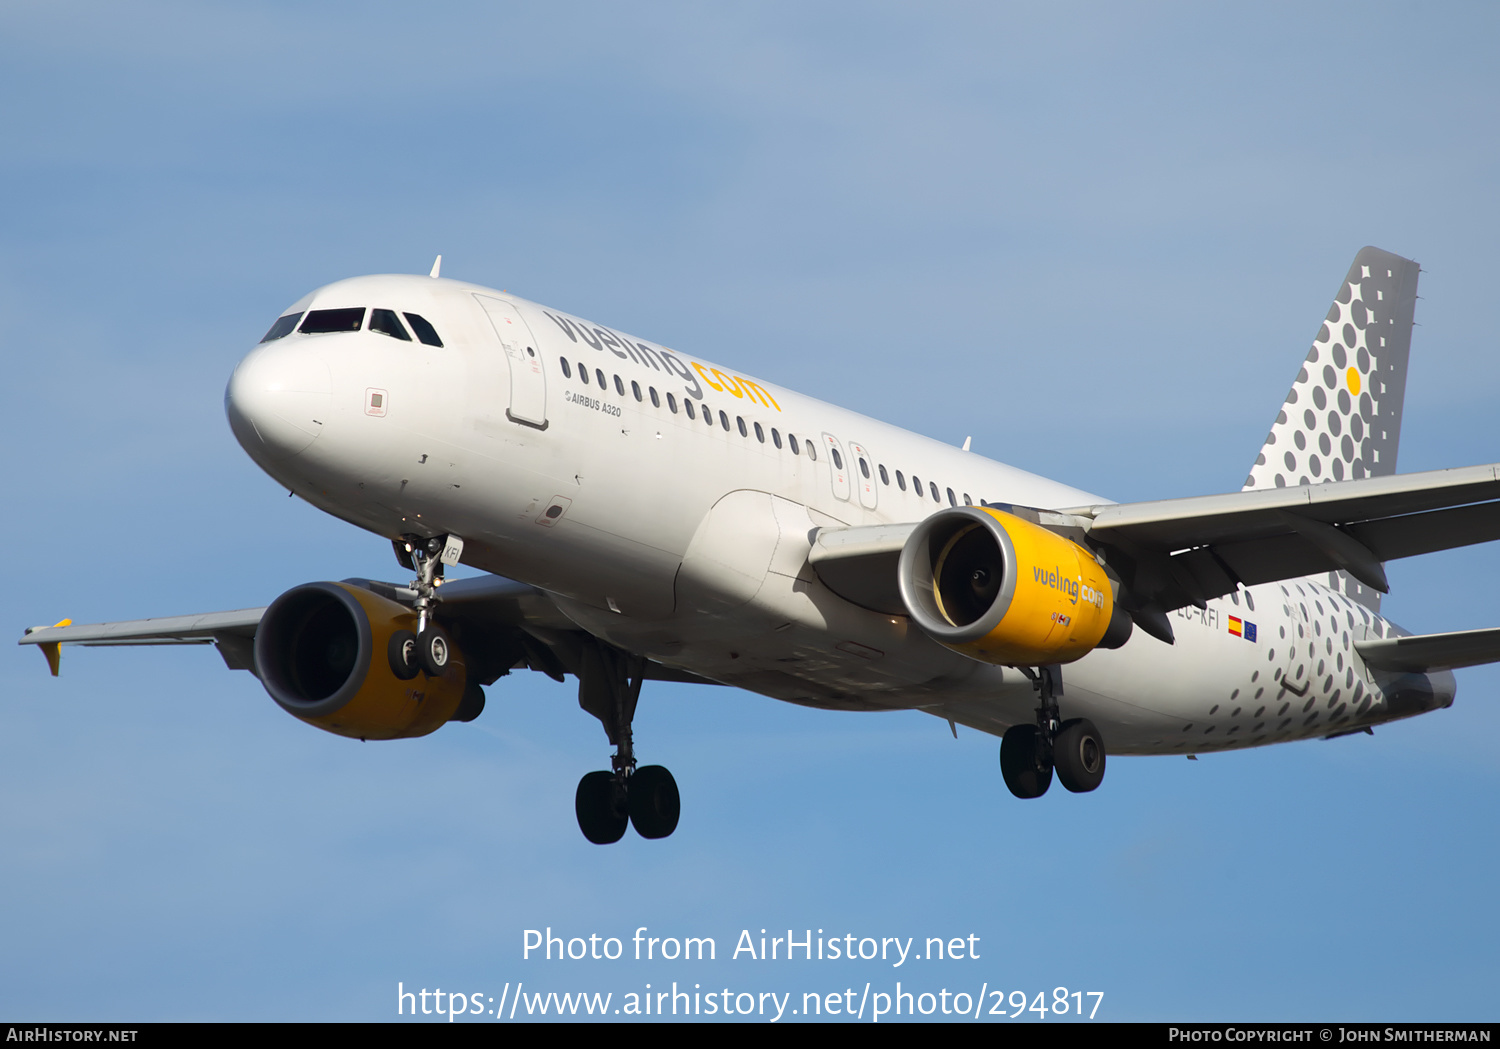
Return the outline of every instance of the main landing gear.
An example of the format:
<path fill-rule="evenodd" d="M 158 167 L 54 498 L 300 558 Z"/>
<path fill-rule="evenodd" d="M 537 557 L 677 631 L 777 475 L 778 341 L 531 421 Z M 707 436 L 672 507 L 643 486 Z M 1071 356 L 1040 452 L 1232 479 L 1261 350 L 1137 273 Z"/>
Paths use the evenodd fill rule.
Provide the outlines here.
<path fill-rule="evenodd" d="M 1034 672 L 1029 668 L 1021 668 L 1039 694 L 1036 724 L 1015 724 L 1003 735 L 1000 756 L 1002 773 L 1007 786 L 1016 797 L 1025 799 L 1040 797 L 1050 786 L 1054 772 L 1067 790 L 1077 793 L 1093 791 L 1101 784 L 1105 769 L 1105 750 L 1102 738 L 1092 722 L 1084 717 L 1061 722 L 1057 699 L 1063 693 L 1060 666 L 1041 666 Z"/>
<path fill-rule="evenodd" d="M 643 679 L 644 660 L 589 638 L 582 655 L 579 677 L 579 706 L 599 719 L 615 749 L 611 771 L 590 772 L 581 779 L 575 797 L 575 812 L 584 837 L 596 844 L 609 844 L 621 840 L 628 822 L 645 839 L 667 838 L 677 827 L 680 813 L 680 796 L 673 775 L 663 766 L 637 767 L 633 749 L 632 722 Z"/>

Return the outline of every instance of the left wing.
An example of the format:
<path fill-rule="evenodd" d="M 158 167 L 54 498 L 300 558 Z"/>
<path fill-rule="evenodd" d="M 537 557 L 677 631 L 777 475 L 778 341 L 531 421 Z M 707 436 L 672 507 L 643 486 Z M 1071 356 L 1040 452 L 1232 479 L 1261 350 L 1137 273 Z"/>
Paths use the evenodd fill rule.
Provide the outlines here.
<path fill-rule="evenodd" d="M 60 646 L 64 644 L 90 646 L 216 644 L 229 669 L 253 669 L 253 637 L 265 607 L 244 610 L 73 626 L 68 619 L 57 625 L 29 627 L 18 643 L 39 645 L 54 676 L 59 674 Z"/>
<path fill-rule="evenodd" d="M 515 667 L 529 667 L 562 682 L 565 673 L 577 674 L 584 633 L 562 614 L 545 590 L 494 575 L 449 581 L 440 590 L 439 618 L 460 637 L 473 679 L 486 686 Z M 266 608 L 82 625 L 61 624 L 28 628 L 18 644 L 39 646 L 55 677 L 59 672 L 60 646 L 215 645 L 228 667 L 256 672 L 254 646 L 256 632 Z M 410 606 L 417 593 L 402 585 L 354 577 L 343 582 L 371 591 L 390 600 Z M 650 661 L 643 667 L 646 679 L 706 683 L 706 679 Z"/>

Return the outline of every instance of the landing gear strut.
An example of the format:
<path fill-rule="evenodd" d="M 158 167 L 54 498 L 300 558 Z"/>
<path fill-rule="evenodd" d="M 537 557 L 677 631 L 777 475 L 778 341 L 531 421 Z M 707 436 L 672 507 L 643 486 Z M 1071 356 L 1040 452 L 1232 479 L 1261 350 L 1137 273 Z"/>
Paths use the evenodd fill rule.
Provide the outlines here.
<path fill-rule="evenodd" d="M 398 643 L 394 638 L 390 659 L 397 676 L 408 680 L 420 668 L 432 676 L 440 676 L 446 669 L 451 656 L 452 644 L 446 632 L 433 619 L 433 610 L 440 599 L 436 593 L 442 584 L 444 564 L 456 564 L 462 552 L 464 542 L 455 535 L 424 538 L 410 533 L 392 541 L 398 562 L 418 575 L 410 585 L 417 595 L 413 606 L 419 615 L 414 645 L 404 631 Z"/>
<path fill-rule="evenodd" d="M 575 812 L 584 837 L 596 844 L 608 844 L 621 840 L 628 822 L 644 838 L 663 838 L 674 832 L 680 816 L 680 796 L 673 775 L 663 766 L 637 767 L 633 748 L 632 723 L 643 679 L 644 660 L 589 638 L 581 657 L 579 699 L 580 707 L 600 720 L 614 749 L 611 772 L 591 772 L 581 779 L 575 797 Z"/>
<path fill-rule="evenodd" d="M 1092 791 L 1101 784 L 1105 767 L 1105 747 L 1098 730 L 1090 720 L 1081 718 L 1061 721 L 1057 699 L 1063 692 L 1060 666 L 1021 668 L 1039 695 L 1036 724 L 1013 725 L 1002 738 L 1000 761 L 1006 785 L 1015 796 L 1023 799 L 1041 797 L 1049 788 L 1055 770 L 1059 780 L 1067 790 L 1077 793 Z"/>

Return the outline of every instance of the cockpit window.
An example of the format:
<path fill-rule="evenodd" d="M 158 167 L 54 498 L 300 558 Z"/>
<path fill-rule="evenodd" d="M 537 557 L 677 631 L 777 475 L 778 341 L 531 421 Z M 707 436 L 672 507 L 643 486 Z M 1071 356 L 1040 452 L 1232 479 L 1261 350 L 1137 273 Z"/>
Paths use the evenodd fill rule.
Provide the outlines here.
<path fill-rule="evenodd" d="M 301 318 L 301 312 L 280 317 L 272 326 L 260 342 L 264 343 L 283 338 L 292 332 Z"/>
<path fill-rule="evenodd" d="M 369 322 L 369 330 L 379 332 L 403 341 L 412 341 L 394 311 L 386 309 L 372 309 Z"/>
<path fill-rule="evenodd" d="M 336 309 L 316 310 L 309 312 L 298 330 L 303 333 L 326 333 L 359 331 L 364 318 L 365 307 Z"/>
<path fill-rule="evenodd" d="M 419 340 L 424 344 L 441 348 L 443 343 L 432 325 L 425 319 L 419 315 L 411 313 L 403 314 Z"/>

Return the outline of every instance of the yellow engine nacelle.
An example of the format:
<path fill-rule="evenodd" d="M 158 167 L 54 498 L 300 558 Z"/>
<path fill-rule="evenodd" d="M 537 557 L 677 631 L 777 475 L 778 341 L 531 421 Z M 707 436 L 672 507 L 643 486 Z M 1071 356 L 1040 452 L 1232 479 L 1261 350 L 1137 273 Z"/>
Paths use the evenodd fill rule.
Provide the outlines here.
<path fill-rule="evenodd" d="M 900 593 L 913 620 L 938 642 L 969 657 L 992 664 L 1032 666 L 1072 662 L 1097 647 L 1115 647 L 1129 636 L 1130 620 L 1114 603 L 1112 587 L 1101 565 L 1088 550 L 1036 524 L 988 506 L 945 509 L 921 522 L 903 547 L 898 568 Z"/>
<path fill-rule="evenodd" d="M 262 617 L 255 638 L 255 668 L 265 688 L 282 708 L 309 724 L 343 736 L 362 739 L 393 739 L 427 735 L 455 717 L 464 696 L 467 680 L 464 660 L 454 645 L 443 673 L 435 678 L 422 671 L 406 681 L 398 677 L 390 662 L 391 638 L 400 630 L 416 630 L 417 616 L 410 608 L 346 583 L 320 582 L 295 587 L 274 600 Z"/>

